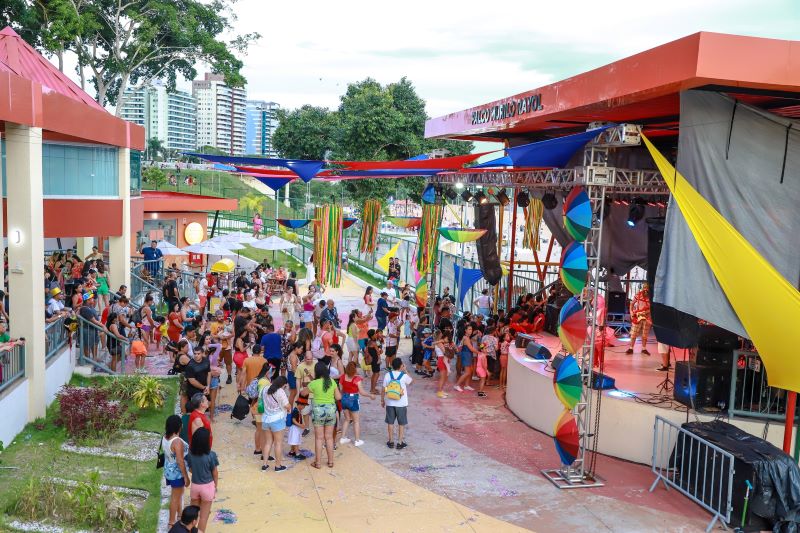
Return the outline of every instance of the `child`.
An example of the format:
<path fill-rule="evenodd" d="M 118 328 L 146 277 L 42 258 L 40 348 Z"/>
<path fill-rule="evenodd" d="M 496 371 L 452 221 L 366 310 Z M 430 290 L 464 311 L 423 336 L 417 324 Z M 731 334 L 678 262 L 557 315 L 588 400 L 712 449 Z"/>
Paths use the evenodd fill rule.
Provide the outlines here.
<path fill-rule="evenodd" d="M 431 359 L 434 353 L 434 339 L 431 334 L 431 329 L 425 328 L 422 333 L 423 337 L 422 343 L 423 349 L 423 363 L 424 369 L 416 372 L 426 378 L 429 378 L 433 376 L 432 364 Z"/>
<path fill-rule="evenodd" d="M 434 339 L 434 348 L 437 358 L 437 370 L 439 370 L 439 378 L 437 390 L 437 397 L 444 399 L 449 396 L 443 391 L 444 385 L 447 381 L 450 370 L 450 361 L 452 350 L 448 350 L 449 344 L 449 340 L 445 339 L 441 331 L 437 329 Z"/>
<path fill-rule="evenodd" d="M 479 344 L 479 350 L 477 354 L 477 360 L 475 364 L 475 372 L 479 379 L 479 386 L 477 396 L 482 398 L 487 396 L 483 389 L 488 375 L 487 356 L 487 347 L 484 341 Z"/>
<path fill-rule="evenodd" d="M 303 431 L 306 427 L 300 409 L 296 406 L 295 406 L 288 418 L 287 423 L 290 422 L 287 439 L 290 446 L 290 450 L 288 456 L 293 458 L 296 460 L 304 460 L 308 457 L 301 453 L 299 447 L 302 442 L 302 437 Z"/>
<path fill-rule="evenodd" d="M 135 356 L 135 373 L 146 373 L 145 364 L 145 358 L 147 354 L 147 348 L 143 342 L 141 329 L 137 327 L 136 332 L 136 340 L 133 341 L 130 348 L 131 354 Z"/>
<path fill-rule="evenodd" d="M 487 325 L 482 341 L 486 348 L 487 362 L 487 373 L 486 384 L 490 386 L 492 378 L 497 376 L 499 372 L 498 352 L 499 346 L 499 340 L 496 334 L 496 329 L 494 325 Z M 494 323 L 490 318 L 490 322 Z"/>
<path fill-rule="evenodd" d="M 212 423 L 214 422 L 216 400 L 220 386 L 220 380 L 221 370 L 219 366 L 219 357 L 221 349 L 221 344 L 212 344 L 207 344 L 205 351 L 206 355 L 209 359 L 210 367 L 210 372 L 209 395 L 210 399 L 209 404 L 209 417 Z"/>
<path fill-rule="evenodd" d="M 399 357 L 392 361 L 392 370 L 385 375 L 383 382 L 383 394 L 381 398 L 381 405 L 385 408 L 386 414 L 385 418 L 388 435 L 387 447 L 400 450 L 407 447 L 404 437 L 405 427 L 408 423 L 407 415 L 408 397 L 407 386 L 412 383 L 413 379 L 405 373 L 405 365 Z M 394 439 L 394 425 L 396 421 L 398 425 L 398 437 L 396 443 Z"/>
<path fill-rule="evenodd" d="M 500 355 L 499 359 L 500 363 L 500 380 L 499 386 L 504 389 L 506 388 L 509 348 L 513 340 L 513 334 L 511 331 L 507 331 L 504 336 L 502 341 L 500 344 Z"/>

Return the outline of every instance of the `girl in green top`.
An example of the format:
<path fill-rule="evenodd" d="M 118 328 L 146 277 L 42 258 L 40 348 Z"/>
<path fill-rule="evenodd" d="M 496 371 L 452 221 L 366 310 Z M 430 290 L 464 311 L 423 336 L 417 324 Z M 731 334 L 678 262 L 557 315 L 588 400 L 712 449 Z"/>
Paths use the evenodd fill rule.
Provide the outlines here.
<path fill-rule="evenodd" d="M 96 265 L 97 273 L 96 275 L 97 285 L 98 283 L 97 292 L 99 296 L 101 310 L 109 306 L 109 295 L 110 291 L 109 289 L 108 274 L 105 268 L 104 262 L 101 260 L 97 260 Z"/>
<path fill-rule="evenodd" d="M 336 421 L 336 401 L 341 399 L 341 394 L 331 378 L 329 368 L 325 363 L 320 361 L 314 367 L 315 378 L 301 393 L 313 393 L 312 422 L 314 426 L 315 438 L 315 460 L 311 466 L 320 469 L 319 459 L 324 441 L 327 454 L 329 468 L 334 466 L 333 454 L 334 450 L 334 428 Z"/>

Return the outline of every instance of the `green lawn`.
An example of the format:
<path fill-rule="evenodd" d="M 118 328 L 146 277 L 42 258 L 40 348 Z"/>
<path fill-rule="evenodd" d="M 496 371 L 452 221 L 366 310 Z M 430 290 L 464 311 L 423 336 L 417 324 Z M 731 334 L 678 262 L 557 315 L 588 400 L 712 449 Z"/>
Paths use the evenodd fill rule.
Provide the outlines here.
<path fill-rule="evenodd" d="M 304 278 L 306 274 L 306 267 L 300 261 L 289 255 L 282 252 L 275 252 L 273 257 L 273 252 L 249 247 L 240 251 L 242 256 L 252 259 L 260 263 L 265 258 L 269 264 L 274 267 L 284 266 L 289 271 L 296 271 L 298 280 Z"/>
<path fill-rule="evenodd" d="M 116 458 L 97 457 L 63 452 L 59 448 L 67 437 L 64 429 L 53 424 L 58 416 L 59 406 L 55 401 L 48 409 L 46 418 L 30 424 L 18 435 L 13 443 L 0 454 L 0 518 L 0 526 L 11 519 L 7 513 L 13 506 L 21 489 L 31 477 L 57 477 L 82 481 L 91 470 L 98 469 L 102 484 L 146 490 L 150 495 L 139 515 L 138 528 L 140 532 L 152 532 L 156 530 L 159 510 L 161 505 L 160 489 L 163 472 L 155 468 L 155 462 L 139 462 Z M 165 420 L 174 410 L 178 381 L 174 379 L 167 379 L 163 381 L 168 393 L 164 406 L 160 409 L 141 411 L 134 406 L 131 410 L 138 415 L 133 429 L 163 433 Z M 86 378 L 74 376 L 70 383 L 74 385 L 88 385 L 106 378 Z"/>

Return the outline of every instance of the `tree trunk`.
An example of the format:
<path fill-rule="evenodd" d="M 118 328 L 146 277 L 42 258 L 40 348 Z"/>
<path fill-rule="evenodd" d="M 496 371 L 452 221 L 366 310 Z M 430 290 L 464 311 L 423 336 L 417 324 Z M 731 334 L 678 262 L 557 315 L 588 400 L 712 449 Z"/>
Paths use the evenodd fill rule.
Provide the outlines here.
<path fill-rule="evenodd" d="M 125 92 L 127 89 L 129 78 L 129 73 L 122 74 L 119 91 L 117 98 L 117 103 L 115 109 L 115 115 L 120 118 L 122 110 L 126 97 Z"/>
<path fill-rule="evenodd" d="M 63 49 L 61 49 L 56 52 L 56 54 L 58 66 L 59 71 L 63 73 L 64 62 L 63 61 Z"/>

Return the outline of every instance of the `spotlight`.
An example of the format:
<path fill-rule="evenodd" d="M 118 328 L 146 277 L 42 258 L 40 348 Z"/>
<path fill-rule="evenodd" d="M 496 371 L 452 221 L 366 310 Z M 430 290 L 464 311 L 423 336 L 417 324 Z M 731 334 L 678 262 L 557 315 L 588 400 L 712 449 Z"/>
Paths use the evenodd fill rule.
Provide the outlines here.
<path fill-rule="evenodd" d="M 626 223 L 628 227 L 634 227 L 644 216 L 645 208 L 640 201 L 636 201 L 630 204 L 629 213 Z"/>
<path fill-rule="evenodd" d="M 444 190 L 444 193 L 447 199 L 452 202 L 456 200 L 457 196 L 455 189 L 449 187 Z"/>
<path fill-rule="evenodd" d="M 527 191 L 520 191 L 517 196 L 517 205 L 520 207 L 525 208 L 530 205 L 530 200 L 529 195 Z"/>
<path fill-rule="evenodd" d="M 468 190 L 464 190 L 461 194 L 462 199 L 465 203 L 469 203 L 473 198 L 473 197 L 472 193 Z"/>
<path fill-rule="evenodd" d="M 488 202 L 488 198 L 485 193 L 481 192 L 483 191 L 478 191 L 474 196 L 474 198 L 477 204 L 482 205 L 487 204 Z"/>
<path fill-rule="evenodd" d="M 495 196 L 496 198 L 503 207 L 507 206 L 510 202 L 510 200 L 504 189 L 500 189 L 498 193 Z"/>
<path fill-rule="evenodd" d="M 542 199 L 543 205 L 546 209 L 551 210 L 556 208 L 558 204 L 558 201 L 556 197 L 553 193 L 550 192 L 543 194 Z"/>

